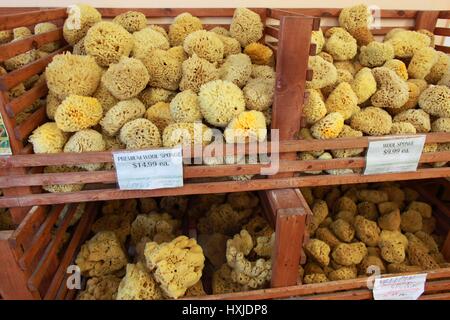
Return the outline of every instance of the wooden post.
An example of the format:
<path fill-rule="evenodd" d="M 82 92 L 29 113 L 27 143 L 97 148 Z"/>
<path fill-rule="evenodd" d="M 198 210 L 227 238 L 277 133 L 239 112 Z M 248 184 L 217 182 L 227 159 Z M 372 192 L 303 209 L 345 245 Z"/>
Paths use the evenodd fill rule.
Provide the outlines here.
<path fill-rule="evenodd" d="M 295 138 L 300 128 L 300 124 L 304 101 L 305 85 L 305 80 L 307 76 L 308 62 L 310 51 L 310 43 L 311 33 L 315 26 L 315 18 L 299 16 L 284 16 L 280 18 L 280 27 L 278 45 L 276 71 L 276 85 L 272 110 L 272 123 L 271 128 L 279 130 L 279 140 L 291 140 Z M 279 157 L 284 160 L 295 160 L 297 156 L 296 152 L 285 154 Z M 286 173 L 270 176 L 274 178 L 289 177 L 293 176 L 293 173 Z"/>
<path fill-rule="evenodd" d="M 28 288 L 26 275 L 24 271 L 20 269 L 15 256 L 8 241 L 13 232 L 14 231 L 0 231 L 0 255 L 1 259 L 0 276 L 0 295 L 5 299 L 9 299 L 30 300 L 35 298 Z"/>
<path fill-rule="evenodd" d="M 294 189 L 282 189 L 278 190 L 272 190 L 264 192 L 264 198 L 269 205 L 274 216 L 276 233 L 274 246 L 272 256 L 272 274 L 271 287 L 279 287 L 296 285 L 298 281 L 298 270 L 300 262 L 301 250 L 305 228 L 306 211 Z"/>
<path fill-rule="evenodd" d="M 428 31 L 433 32 L 436 27 L 437 22 L 440 11 L 419 11 L 417 14 L 415 22 L 415 28 L 416 30 L 423 29 L 430 30 Z"/>

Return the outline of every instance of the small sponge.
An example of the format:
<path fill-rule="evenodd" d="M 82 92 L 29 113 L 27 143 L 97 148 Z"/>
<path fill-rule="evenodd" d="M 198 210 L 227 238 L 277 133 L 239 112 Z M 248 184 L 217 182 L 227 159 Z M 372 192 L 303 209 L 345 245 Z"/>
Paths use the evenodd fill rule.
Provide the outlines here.
<path fill-rule="evenodd" d="M 308 94 L 308 99 L 306 103 L 303 108 L 303 112 L 305 119 L 308 124 L 314 124 L 322 118 L 327 114 L 327 110 L 321 94 L 319 90 L 313 89 L 305 89 Z"/>
<path fill-rule="evenodd" d="M 331 63 L 325 60 L 319 56 L 310 56 L 309 59 L 308 66 L 313 72 L 313 77 L 311 81 L 306 81 L 306 87 L 314 89 L 320 89 L 333 84 L 337 81 L 338 75 L 336 67 Z"/>
<path fill-rule="evenodd" d="M 55 153 L 62 152 L 63 147 L 67 139 L 67 134 L 61 130 L 57 127 L 56 123 L 52 122 L 48 122 L 35 129 L 28 139 L 33 146 L 34 153 Z"/>
<path fill-rule="evenodd" d="M 198 30 L 202 30 L 203 28 L 202 23 L 199 18 L 193 16 L 189 13 L 186 12 L 179 15 L 175 18 L 173 23 L 169 26 L 169 38 L 171 46 L 178 46 L 183 45 L 184 40 L 187 35 Z"/>
<path fill-rule="evenodd" d="M 393 120 L 395 122 L 407 122 L 412 124 L 415 128 L 418 133 L 425 133 L 431 130 L 430 118 L 429 114 L 422 110 L 418 109 L 411 109 L 403 112 L 395 116 Z"/>
<path fill-rule="evenodd" d="M 358 112 L 351 118 L 350 125 L 353 129 L 361 131 L 367 134 L 376 136 L 389 134 L 391 130 L 392 123 L 392 119 L 390 115 L 385 110 L 376 107 L 370 106 Z"/>
<path fill-rule="evenodd" d="M 377 88 L 377 84 L 375 79 L 371 71 L 371 69 L 367 68 L 363 68 L 357 72 L 355 76 L 353 81 L 351 82 L 351 86 L 354 92 L 358 98 L 358 104 L 361 104 L 365 102 L 376 92 Z"/>
<path fill-rule="evenodd" d="M 408 100 L 409 96 L 409 88 L 406 82 L 401 78 L 393 71 L 385 67 L 380 67 L 372 70 L 372 72 L 378 85 L 378 91 L 372 96 L 371 101 L 374 106 L 379 107 L 401 108 Z"/>
<path fill-rule="evenodd" d="M 122 143 L 125 144 L 127 149 L 141 149 L 146 148 L 159 147 L 162 145 L 161 138 L 158 128 L 150 120 L 139 118 L 126 123 L 122 128 L 121 127 L 119 138 Z"/>
<path fill-rule="evenodd" d="M 204 58 L 210 62 L 218 62 L 223 59 L 224 51 L 224 46 L 221 40 L 217 34 L 204 30 L 200 30 L 194 32 L 187 35 L 183 43 L 183 48 L 191 57 L 195 52 L 200 58 Z"/>
<path fill-rule="evenodd" d="M 333 139 L 337 137 L 343 129 L 344 123 L 344 117 L 338 112 L 332 112 L 314 124 L 311 128 L 311 133 L 314 138 L 319 139 Z"/>
<path fill-rule="evenodd" d="M 181 65 L 182 67 L 182 61 L 181 61 L 168 51 L 163 50 L 159 49 L 154 49 L 148 54 L 143 58 L 141 59 L 148 71 L 150 76 L 149 85 L 155 87 L 162 88 L 168 90 L 177 90 L 179 85 L 182 74 Z"/>
<path fill-rule="evenodd" d="M 446 86 L 440 85 L 435 86 L 431 86 L 424 91 L 422 93 L 419 98 L 419 104 L 420 108 L 429 114 L 433 116 L 440 117 L 450 117 L 450 88 Z"/>
<path fill-rule="evenodd" d="M 245 100 L 247 109 L 251 110 L 264 111 L 269 109 L 273 104 L 275 84 L 272 79 L 250 79 L 247 83 L 243 90 Z"/>
<path fill-rule="evenodd" d="M 138 59 L 142 59 L 153 50 L 156 49 L 168 50 L 170 47 L 168 39 L 161 33 L 151 28 L 146 28 L 139 31 L 133 33 L 134 46 L 132 50 L 132 56 Z"/>
<path fill-rule="evenodd" d="M 211 81 L 219 79 L 219 72 L 215 65 L 216 64 L 211 63 L 205 59 L 200 58 L 195 54 L 186 60 L 182 64 L 182 77 L 180 83 L 180 90 L 182 91 L 190 89 L 196 93 L 198 93 L 200 89 L 201 85 Z"/>
<path fill-rule="evenodd" d="M 135 98 L 133 99 L 121 101 L 114 106 L 105 114 L 104 118 L 100 121 L 100 125 L 101 125 L 104 132 L 109 135 L 112 136 L 116 135 L 124 124 L 132 120 L 139 118 L 143 116 L 145 112 L 145 106 L 137 99 Z"/>
<path fill-rule="evenodd" d="M 198 96 L 191 90 L 187 90 L 177 94 L 170 103 L 170 112 L 172 119 L 176 122 L 194 122 L 202 120 L 202 115 L 200 111 Z"/>
<path fill-rule="evenodd" d="M 137 31 L 141 30 L 146 27 L 147 23 L 147 19 L 145 15 L 143 13 L 135 11 L 128 11 L 116 16 L 112 21 L 120 25 L 128 31 L 128 32 L 133 33 Z"/>
<path fill-rule="evenodd" d="M 240 54 L 232 55 L 228 56 L 223 64 L 219 70 L 220 79 L 232 82 L 236 85 L 241 88 L 246 84 L 250 77 L 252 69 L 252 64 L 250 58 L 246 54 L 238 53 Z"/>
<path fill-rule="evenodd" d="M 230 121 L 224 132 L 224 136 L 227 143 L 242 143 L 250 141 L 265 141 L 267 134 L 266 123 L 265 118 L 262 112 L 253 110 L 249 111 L 244 111 Z"/>
<path fill-rule="evenodd" d="M 366 46 L 362 46 L 360 50 L 359 59 L 360 62 L 363 66 L 372 68 L 382 66 L 385 62 L 394 58 L 394 49 L 391 44 L 387 43 L 383 43 L 375 41 L 373 41 Z"/>
<path fill-rule="evenodd" d="M 262 38 L 263 34 L 263 30 L 264 26 L 259 15 L 251 10 L 244 8 L 237 8 L 234 12 L 233 18 L 230 27 L 230 32 L 231 36 L 239 41 L 242 47 L 245 47 L 249 44 L 257 41 Z"/>
<path fill-rule="evenodd" d="M 106 145 L 104 140 L 102 134 L 94 130 L 90 129 L 86 129 L 77 132 L 71 136 L 64 147 L 64 152 L 74 152 L 79 153 L 95 151 L 102 151 L 106 150 Z M 102 164 L 92 163 L 94 164 L 80 164 L 75 166 L 85 170 L 92 171 L 99 170 L 102 166 Z"/>
<path fill-rule="evenodd" d="M 326 101 L 326 107 L 328 113 L 335 112 L 339 112 L 344 118 L 346 120 L 352 117 L 356 113 L 361 109 L 357 106 L 358 100 L 357 95 L 353 92 L 352 88 L 348 82 L 342 82 L 335 88 L 329 96 Z"/>
<path fill-rule="evenodd" d="M 327 52 L 332 55 L 335 61 L 343 61 L 353 59 L 357 53 L 357 43 L 350 33 L 348 33 L 345 29 L 337 27 L 333 27 L 325 32 L 325 37 L 327 38 L 324 49 Z"/>
<path fill-rule="evenodd" d="M 174 118 L 173 120 L 170 110 L 170 106 L 169 103 L 163 102 L 158 102 L 146 110 L 145 114 L 145 118 L 149 120 L 156 125 L 160 132 L 162 133 L 165 128 L 170 124 L 174 122 Z"/>
<path fill-rule="evenodd" d="M 272 50 L 268 47 L 260 43 L 255 42 L 250 44 L 245 47 L 244 52 L 246 54 L 250 57 L 253 64 L 264 65 L 271 63 L 273 58 L 273 54 Z"/>

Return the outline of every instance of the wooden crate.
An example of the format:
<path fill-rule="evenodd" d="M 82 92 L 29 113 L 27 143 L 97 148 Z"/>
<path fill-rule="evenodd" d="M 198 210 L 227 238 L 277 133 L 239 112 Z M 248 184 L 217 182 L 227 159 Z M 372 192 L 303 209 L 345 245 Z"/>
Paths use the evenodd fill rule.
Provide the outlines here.
<path fill-rule="evenodd" d="M 97 203 L 91 203 L 86 206 L 86 210 L 77 225 L 73 229 L 71 239 L 58 259 L 56 252 L 61 243 L 62 238 L 77 206 L 73 204 L 59 227 L 53 240 L 50 237 L 50 232 L 62 210 L 63 204 L 52 207 L 40 206 L 30 212 L 15 231 L 0 232 L 0 254 L 2 261 L 0 268 L 0 294 L 5 299 L 73 299 L 78 291 L 67 289 L 66 283 L 68 276 L 67 267 L 73 264 L 80 247 L 88 237 L 97 212 L 100 207 Z M 272 275 L 271 288 L 282 287 L 296 284 L 298 277 L 298 268 L 301 253 L 300 242 L 292 244 L 292 239 L 300 239 L 304 237 L 306 213 L 298 193 L 294 189 L 288 190 L 264 191 L 258 193 L 264 214 L 276 231 L 276 238 L 272 258 Z M 247 295 L 254 295 L 249 291 Z"/>
<path fill-rule="evenodd" d="M 299 176 L 300 172 L 346 168 L 362 168 L 366 165 L 364 157 L 360 157 L 326 160 L 302 161 L 296 160 L 296 153 L 301 151 L 326 150 L 354 148 L 367 148 L 369 137 L 323 140 L 293 140 L 300 127 L 305 81 L 313 75 L 307 71 L 307 62 L 309 55 L 315 52 L 314 45 L 309 46 L 311 30 L 318 29 L 319 20 L 298 14 L 314 15 L 322 17 L 336 17 L 340 9 L 291 9 L 287 11 L 275 9 L 254 9 L 266 22 L 265 32 L 268 37 L 266 43 L 272 47 L 277 56 L 277 77 L 273 112 L 272 127 L 280 130 L 280 143 L 277 148 L 269 143 L 267 147 L 261 146 L 258 151 L 263 153 L 269 151 L 280 156 L 279 171 L 277 175 L 241 182 L 196 182 L 191 179 L 200 178 L 220 178 L 242 174 L 258 174 L 266 164 L 206 166 L 184 166 L 185 186 L 180 188 L 146 191 L 119 191 L 115 184 L 117 180 L 115 171 L 107 171 L 42 174 L 42 164 L 51 165 L 66 165 L 84 163 L 97 163 L 112 162 L 112 152 L 44 154 L 32 155 L 30 145 L 23 145 L 16 141 L 15 156 L 0 158 L 0 168 L 5 169 L 0 172 L 0 188 L 5 188 L 5 196 L 0 198 L 0 207 L 11 207 L 15 221 L 21 221 L 31 205 L 44 205 L 61 203 L 157 196 L 192 194 L 206 192 L 213 193 L 238 191 L 264 190 L 323 185 L 394 180 L 423 179 L 450 176 L 450 167 L 436 168 L 422 167 L 415 173 L 383 174 L 364 176 L 360 174 Z M 383 10 L 382 15 L 383 19 L 399 18 L 412 20 L 417 28 L 427 28 L 438 34 L 447 35 L 449 30 L 435 27 L 437 17 L 448 20 L 449 12 L 431 12 Z M 64 17 L 65 13 L 64 9 L 54 9 L 31 13 L 0 17 L 0 29 L 5 29 L 20 25 Z M 26 93 L 20 101 L 0 101 L 0 111 L 9 121 L 9 132 L 24 132 L 28 134 L 39 124 L 32 119 L 26 130 L 15 127 L 13 120 L 9 115 L 15 115 L 14 108 L 23 108 L 38 95 L 44 95 L 47 89 L 43 86 L 42 91 Z M 202 18 L 209 17 L 230 17 L 234 9 L 136 9 L 143 12 L 149 17 L 172 17 L 184 11 L 188 11 Z M 38 70 L 42 71 L 48 61 L 37 61 L 17 71 L 14 77 L 10 74 L 0 79 L 0 86 L 15 85 Z M 89 185 L 85 190 L 79 192 L 55 194 L 43 193 L 40 186 L 51 183 L 85 183 Z M 450 152 L 435 152 L 422 155 L 420 163 L 430 163 L 450 160 Z M 450 133 L 428 133 L 426 143 L 450 142 Z M 108 18 L 130 9 L 99 9 Z M 27 44 L 17 53 L 29 50 L 32 46 L 32 38 L 24 40 Z M 247 150 L 250 154 L 254 149 L 247 145 Z M 385 28 L 377 33 L 387 32 L 390 28 Z M 13 136 L 22 139 L 25 135 Z M 186 149 L 184 156 L 190 157 Z M 430 22 L 430 18 L 434 19 L 434 24 Z"/>
<path fill-rule="evenodd" d="M 272 127 L 280 129 L 280 138 L 291 139 L 298 130 L 300 115 L 297 111 L 304 98 L 304 80 L 307 75 L 307 59 L 296 59 L 297 55 L 307 56 L 315 49 L 310 47 L 310 32 L 318 28 L 319 18 L 305 17 L 280 10 L 274 10 L 263 8 L 253 8 L 261 17 L 264 24 L 269 18 L 280 22 L 276 28 L 266 24 L 265 34 L 270 37 L 269 45 L 276 55 L 277 82 L 273 106 Z M 10 136 L 14 157 L 2 157 L 2 161 L 12 161 L 15 156 L 32 156 L 32 147 L 26 143 L 26 138 L 36 127 L 46 121 L 45 108 L 39 109 L 22 124 L 16 125 L 14 117 L 37 99 L 46 95 L 48 90 L 45 84 L 33 88 L 20 97 L 11 101 L 7 98 L 6 91 L 30 77 L 43 71 L 54 55 L 69 49 L 66 45 L 52 55 L 29 64 L 0 78 L 0 109 Z M 100 11 L 105 18 L 110 18 L 129 10 L 141 11 L 154 23 L 167 27 L 167 18 L 172 18 L 183 12 L 189 12 L 202 19 L 219 18 L 228 20 L 222 24 L 205 24 L 206 29 L 219 25 L 228 28 L 234 11 L 234 8 L 220 9 L 187 8 L 169 9 L 138 9 L 124 8 L 120 9 L 100 8 Z M 10 9 L 3 8 L 0 12 L 0 30 L 5 30 L 20 26 L 26 26 L 45 21 L 59 21 L 67 16 L 66 9 L 43 9 L 19 13 L 14 9 L 15 14 L 8 14 Z M 1 186 L 4 190 L 5 202 L 1 206 L 10 207 L 15 221 L 20 222 L 29 210 L 31 205 L 20 203 L 10 204 L 9 200 L 15 199 L 19 201 L 24 197 L 43 194 L 39 184 L 34 184 L 30 181 L 22 186 L 10 184 Z M 57 30 L 0 46 L 0 62 L 48 42 L 62 39 L 62 29 Z M 261 166 L 237 166 L 185 168 L 186 177 L 201 177 L 205 176 L 222 177 L 241 174 L 242 169 L 258 173 Z M 82 161 L 83 156 L 91 159 L 87 162 L 103 161 L 102 158 L 106 158 L 106 162 L 111 162 L 111 152 L 106 153 L 66 154 L 54 154 L 53 161 Z M 43 162 L 38 166 L 24 166 L 13 168 L 6 164 L 7 170 L 2 170 L 2 178 L 17 176 L 23 177 L 35 174 L 41 175 Z M 103 190 L 98 186 L 88 194 L 97 193 L 97 200 L 137 197 L 135 194 L 121 192 L 115 187 Z M 224 188 L 230 191 L 271 189 L 267 186 L 261 188 L 257 182 L 250 188 L 234 183 L 219 185 L 213 184 L 212 188 L 213 192 L 223 192 Z M 94 182 L 102 185 L 116 181 L 115 172 L 96 172 L 95 179 L 91 179 L 83 174 L 79 178 L 89 183 Z M 185 194 L 202 192 L 204 185 L 191 186 L 187 185 L 180 190 L 171 190 L 173 194 Z M 78 197 L 83 201 L 90 201 L 82 192 Z M 78 196 L 73 194 L 67 202 L 65 198 L 62 203 L 71 202 Z M 296 153 L 292 150 L 286 156 L 294 159 Z M 284 113 L 293 114 L 290 118 L 283 117 Z M 47 203 L 56 203 L 54 199 Z"/>

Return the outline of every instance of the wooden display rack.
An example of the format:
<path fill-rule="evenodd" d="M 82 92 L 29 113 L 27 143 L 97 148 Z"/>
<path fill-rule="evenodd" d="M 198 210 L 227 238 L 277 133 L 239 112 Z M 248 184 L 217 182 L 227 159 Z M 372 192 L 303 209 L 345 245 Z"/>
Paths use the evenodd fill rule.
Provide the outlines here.
<path fill-rule="evenodd" d="M 305 81 L 311 79 L 312 73 L 307 70 L 308 56 L 315 54 L 315 46 L 310 44 L 311 31 L 319 28 L 319 17 L 337 17 L 341 9 L 252 9 L 262 16 L 265 25 L 266 42 L 276 53 L 276 84 L 271 127 L 280 130 L 280 143 L 278 151 L 269 143 L 265 151 L 280 152 L 280 169 L 278 175 L 242 182 L 192 182 L 194 178 L 217 178 L 246 174 L 258 174 L 263 165 L 184 166 L 185 186 L 181 188 L 145 191 L 121 191 L 115 185 L 117 179 L 114 171 L 79 172 L 60 174 L 42 174 L 42 165 L 70 165 L 84 163 L 112 163 L 112 152 L 44 154 L 32 154 L 32 147 L 25 142 L 29 134 L 45 120 L 45 110 L 41 108 L 20 125 L 15 124 L 15 116 L 39 98 L 45 96 L 48 90 L 44 84 L 28 90 L 24 95 L 11 101 L 7 99 L 6 91 L 32 76 L 42 72 L 55 54 L 70 49 L 66 45 L 48 57 L 36 61 L 0 78 L 0 109 L 10 136 L 14 155 L 0 158 L 0 186 L 4 191 L 4 196 L 0 198 L 0 207 L 10 207 L 15 222 L 19 225 L 16 231 L 0 232 L 0 255 L 6 257 L 6 275 L 0 272 L 0 295 L 5 299 L 13 297 L 33 299 L 73 298 L 75 292 L 65 289 L 66 268 L 72 261 L 81 244 L 87 236 L 94 218 L 95 204 L 91 205 L 76 227 L 68 246 L 60 259 L 53 258 L 69 222 L 69 218 L 60 226 L 54 239 L 50 238 L 49 231 L 64 204 L 129 198 L 263 190 L 259 194 L 268 216 L 276 228 L 276 241 L 273 258 L 272 289 L 205 297 L 220 299 L 263 299 L 295 297 L 331 299 L 336 298 L 371 298 L 371 292 L 365 288 L 364 280 L 353 280 L 315 285 L 297 285 L 297 270 L 305 227 L 305 217 L 310 211 L 300 192 L 291 188 L 339 184 L 436 178 L 450 176 L 450 168 L 422 168 L 413 173 L 384 174 L 365 176 L 359 174 L 302 176 L 296 176 L 300 172 L 345 168 L 362 168 L 366 165 L 363 157 L 343 159 L 302 161 L 296 160 L 296 152 L 328 149 L 368 148 L 368 138 L 320 140 L 294 140 L 301 126 Z M 29 8 L 25 14 L 22 9 L 0 9 L 0 31 L 47 21 L 55 21 L 59 27 L 67 15 L 65 9 Z M 450 19 L 450 12 L 430 12 L 382 10 L 382 19 L 400 18 L 414 20 L 414 29 L 425 28 L 437 35 L 450 36 L 450 29 L 436 28 L 437 19 Z M 62 28 L 57 30 L 0 46 L 0 62 L 46 43 L 62 39 Z M 148 18 L 174 17 L 185 10 L 203 19 L 209 17 L 231 17 L 234 9 L 184 9 L 133 9 L 143 12 Z M 426 298 L 449 298 L 450 269 L 429 272 Z M 68 184 L 85 183 L 90 187 L 80 192 L 52 194 L 43 192 L 40 186 L 47 184 Z M 421 155 L 420 163 L 450 161 L 450 152 L 435 152 Z M 426 139 L 427 143 L 450 142 L 450 133 L 429 133 Z M 116 9 L 102 8 L 100 13 L 109 18 L 131 9 Z M 443 205 L 435 205 L 443 215 L 442 221 L 450 217 L 449 212 L 442 209 Z M 376 34 L 385 34 L 391 27 L 379 29 Z M 438 50 L 449 52 L 449 47 L 437 46 Z M 447 237 L 446 250 L 448 258 L 449 237 Z M 209 28 L 217 25 L 205 25 Z"/>

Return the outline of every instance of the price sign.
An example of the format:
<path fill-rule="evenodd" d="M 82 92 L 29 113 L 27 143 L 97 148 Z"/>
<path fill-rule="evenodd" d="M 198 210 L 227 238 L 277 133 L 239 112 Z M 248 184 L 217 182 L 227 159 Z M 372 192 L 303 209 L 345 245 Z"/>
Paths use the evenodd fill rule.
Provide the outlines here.
<path fill-rule="evenodd" d="M 366 165 L 364 173 L 365 175 L 385 173 L 406 172 L 416 171 L 425 142 L 425 135 L 418 136 L 407 136 L 399 137 L 394 139 L 390 138 L 386 139 L 380 138 L 369 140 L 369 145 L 366 157 Z"/>
<path fill-rule="evenodd" d="M 170 149 L 160 149 L 141 151 L 125 151 L 113 153 L 114 161 L 120 190 L 145 190 L 165 188 L 173 188 L 183 186 L 183 168 L 182 147 Z"/>
<path fill-rule="evenodd" d="M 373 291 L 373 295 L 375 300 L 417 300 L 424 291 L 426 279 L 427 274 L 418 274 L 416 275 L 411 275 L 395 277 L 381 278 L 376 278 L 374 284 Z"/>

